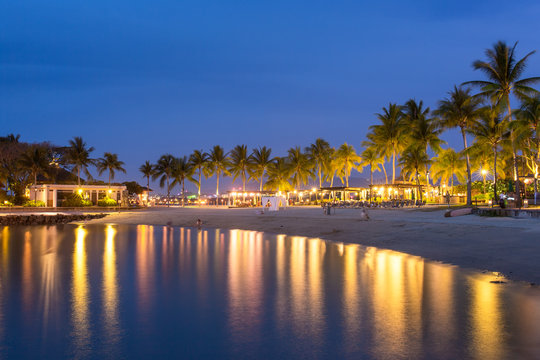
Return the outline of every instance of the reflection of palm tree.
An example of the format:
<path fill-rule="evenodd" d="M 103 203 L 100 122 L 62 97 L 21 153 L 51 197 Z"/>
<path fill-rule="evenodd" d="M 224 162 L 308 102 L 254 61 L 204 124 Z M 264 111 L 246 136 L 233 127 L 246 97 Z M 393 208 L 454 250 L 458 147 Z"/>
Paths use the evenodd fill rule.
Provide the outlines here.
<path fill-rule="evenodd" d="M 403 169 L 403 173 L 411 178 L 414 176 L 416 179 L 416 183 L 419 195 L 420 202 L 422 200 L 422 191 L 420 185 L 419 176 L 420 172 L 424 172 L 427 167 L 430 163 L 430 161 L 427 154 L 423 148 L 419 146 L 409 146 L 403 153 L 401 157 L 399 162 Z"/>
<path fill-rule="evenodd" d="M 317 138 L 313 144 L 306 148 L 306 151 L 309 155 L 316 168 L 316 172 L 318 177 L 319 183 L 319 188 L 322 187 L 323 177 L 323 173 L 325 165 L 329 162 L 329 156 L 331 152 L 331 148 L 328 142 L 321 138 Z"/>
<path fill-rule="evenodd" d="M 91 178 L 91 174 L 89 173 L 87 168 L 95 163 L 95 160 L 90 158 L 90 153 L 95 149 L 92 147 L 88 147 L 81 137 L 75 137 L 69 141 L 70 146 L 66 150 L 65 158 L 68 163 L 74 166 L 74 170 L 77 172 L 78 184 L 80 187 L 80 175 L 81 171 L 84 171 L 88 178 Z"/>
<path fill-rule="evenodd" d="M 512 113 L 510 101 L 510 97 L 511 93 L 522 99 L 532 94 L 537 94 L 539 92 L 529 86 L 540 81 L 540 77 L 535 77 L 520 79 L 525 69 L 527 60 L 535 51 L 530 52 L 524 57 L 518 60 L 515 54 L 516 42 L 511 49 L 505 42 L 500 41 L 493 45 L 493 49 L 487 49 L 485 53 L 487 61 L 476 60 L 473 64 L 473 68 L 484 73 L 489 81 L 471 81 L 464 83 L 479 87 L 481 91 L 478 95 L 484 97 L 490 98 L 493 103 L 497 103 L 507 107 L 508 122 L 512 122 Z M 518 167 L 515 141 L 513 131 L 511 131 L 511 137 L 513 154 L 514 170 L 514 176 L 516 195 L 518 206 L 521 201 L 520 186 L 518 176 Z"/>
<path fill-rule="evenodd" d="M 155 181 L 158 177 L 160 180 L 159 184 L 162 189 L 166 182 L 167 188 L 167 205 L 169 205 L 170 195 L 170 191 L 171 187 L 170 184 L 170 180 L 172 173 L 174 167 L 175 159 L 171 154 L 165 154 L 160 157 L 157 162 L 155 167 L 155 171 L 152 177 Z"/>
<path fill-rule="evenodd" d="M 300 147 L 299 146 L 288 149 L 288 163 L 291 170 L 292 180 L 297 190 L 300 190 L 301 185 L 308 183 L 308 179 L 312 176 L 312 164 L 307 154 L 303 153 Z"/>
<path fill-rule="evenodd" d="M 358 163 L 361 159 L 357 154 L 353 146 L 346 143 L 344 143 L 337 149 L 336 153 L 336 157 L 340 164 L 342 170 L 344 174 L 345 182 L 345 186 L 348 187 L 349 185 L 349 178 L 352 168 L 357 167 Z"/>
<path fill-rule="evenodd" d="M 181 185 L 182 193 L 182 206 L 186 205 L 185 204 L 185 181 L 186 179 L 194 183 L 198 182 L 193 177 L 195 168 L 191 164 L 186 156 L 183 157 L 174 159 L 171 175 L 174 180 L 171 184 L 171 188 L 177 184 Z"/>
<path fill-rule="evenodd" d="M 368 140 L 372 142 L 376 146 L 378 151 L 385 156 L 392 156 L 392 183 L 395 183 L 395 170 L 396 158 L 398 154 L 404 146 L 406 133 L 405 122 L 404 124 L 402 110 L 399 105 L 390 103 L 388 108 L 383 108 L 383 114 L 377 114 L 378 119 L 381 121 L 381 124 L 369 126 L 370 133 L 367 136 Z"/>
<path fill-rule="evenodd" d="M 120 171 L 126 174 L 126 170 L 123 168 L 124 162 L 118 160 L 118 155 L 106 152 L 103 158 L 98 159 L 97 163 L 97 167 L 99 175 L 108 170 L 109 174 L 109 178 L 108 183 L 110 187 L 111 181 L 115 175 L 115 171 Z"/>
<path fill-rule="evenodd" d="M 459 181 L 466 178 L 465 164 L 461 154 L 457 153 L 451 148 L 447 149 L 443 149 L 439 152 L 438 156 L 432 159 L 433 164 L 431 165 L 432 176 L 434 180 L 441 180 L 439 181 L 447 186 L 450 180 L 451 193 L 453 194 L 454 178 L 455 175 Z"/>
<path fill-rule="evenodd" d="M 272 162 L 271 153 L 271 149 L 264 146 L 263 147 L 255 148 L 249 158 L 251 174 L 254 179 L 259 181 L 259 191 L 262 191 L 263 187 L 263 183 L 265 175 L 265 173 Z"/>
<path fill-rule="evenodd" d="M 501 112 L 498 107 L 488 107 L 481 109 L 479 120 L 474 123 L 470 131 L 475 137 L 476 143 L 480 148 L 487 147 L 493 152 L 493 165 L 494 187 L 494 199 L 496 202 L 497 196 L 497 172 L 498 148 L 507 136 L 507 123 L 503 121 Z M 486 153 L 481 150 L 482 155 Z"/>
<path fill-rule="evenodd" d="M 441 119 L 441 126 L 444 128 L 450 128 L 459 127 L 461 131 L 464 149 L 466 157 L 467 175 L 467 205 L 472 205 L 471 182 L 471 171 L 466 134 L 466 130 L 470 129 L 479 114 L 479 107 L 480 103 L 479 99 L 471 96 L 470 90 L 454 86 L 454 90 L 449 93 L 449 98 L 439 101 L 439 107 L 435 112 Z"/>
<path fill-rule="evenodd" d="M 531 167 L 533 168 L 534 180 L 535 204 L 536 204 L 538 188 L 537 188 L 540 157 L 540 97 L 537 96 L 532 98 L 524 99 L 521 107 L 516 114 L 516 120 L 513 125 L 516 132 L 516 140 L 525 154 L 529 154 Z"/>
<path fill-rule="evenodd" d="M 219 182 L 221 174 L 227 175 L 228 173 L 229 160 L 226 154 L 221 146 L 215 145 L 210 153 L 209 160 L 209 169 L 211 173 L 216 175 L 216 196 L 219 196 Z"/>
<path fill-rule="evenodd" d="M 154 174 L 155 170 L 154 165 L 153 165 L 148 161 L 147 160 L 144 164 L 139 167 L 139 170 L 147 180 L 147 190 L 150 191 L 149 185 L 150 177 Z"/>
<path fill-rule="evenodd" d="M 287 191 L 292 188 L 289 180 L 291 173 L 290 167 L 287 163 L 285 158 L 280 157 L 270 164 L 268 168 L 268 181 L 266 182 L 265 187 L 272 190 L 281 191 Z"/>
<path fill-rule="evenodd" d="M 209 156 L 209 155 L 201 150 L 194 150 L 189 159 L 191 165 L 196 169 L 197 169 L 198 177 L 197 188 L 198 186 L 198 199 L 200 199 L 201 191 L 201 180 L 203 169 L 205 169 L 208 164 Z"/>

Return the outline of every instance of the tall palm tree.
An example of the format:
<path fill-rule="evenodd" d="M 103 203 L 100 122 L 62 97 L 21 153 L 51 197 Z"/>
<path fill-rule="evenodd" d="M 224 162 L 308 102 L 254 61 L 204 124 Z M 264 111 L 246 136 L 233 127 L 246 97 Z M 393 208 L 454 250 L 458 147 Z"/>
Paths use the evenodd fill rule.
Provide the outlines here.
<path fill-rule="evenodd" d="M 344 143 L 337 149 L 336 154 L 337 160 L 338 158 L 344 175 L 345 181 L 345 186 L 348 187 L 349 185 L 349 177 L 352 169 L 358 167 L 359 163 L 361 160 L 360 156 L 358 156 L 353 146 L 346 143 Z"/>
<path fill-rule="evenodd" d="M 271 157 L 271 149 L 265 146 L 257 148 L 254 148 L 252 153 L 249 158 L 250 170 L 251 175 L 255 180 L 259 181 L 259 191 L 263 191 L 263 185 L 265 174 L 268 168 L 273 160 Z"/>
<path fill-rule="evenodd" d="M 517 41 L 512 48 L 502 41 L 498 41 L 492 48 L 484 51 L 488 61 L 477 60 L 473 62 L 473 68 L 482 72 L 487 77 L 488 81 L 482 80 L 469 81 L 463 84 L 469 84 L 480 88 L 480 92 L 478 96 L 489 98 L 492 102 L 506 106 L 508 121 L 512 123 L 512 111 L 510 101 L 510 95 L 512 94 L 521 99 L 531 95 L 535 95 L 539 92 L 530 86 L 540 81 L 540 77 L 521 78 L 525 70 L 528 58 L 536 52 L 534 51 L 529 52 L 525 57 L 518 59 L 515 53 Z M 514 177 L 516 193 L 516 199 L 519 207 L 521 203 L 520 187 L 518 175 L 518 166 L 515 140 L 513 130 L 510 135 L 512 143 L 514 170 Z"/>
<path fill-rule="evenodd" d="M 177 184 L 181 185 L 182 193 L 182 206 L 186 205 L 185 204 L 185 180 L 187 180 L 197 184 L 197 180 L 192 177 L 195 171 L 195 168 L 185 155 L 184 157 L 176 158 L 175 157 L 174 161 L 171 174 L 173 181 L 171 184 L 171 188 Z"/>
<path fill-rule="evenodd" d="M 380 120 L 381 124 L 373 125 L 369 127 L 370 132 L 367 136 L 368 140 L 372 142 L 380 153 L 392 157 L 392 183 L 395 183 L 395 169 L 397 154 L 405 147 L 406 133 L 406 125 L 404 121 L 402 109 L 400 105 L 390 103 L 387 108 L 383 108 L 382 114 L 376 114 L 377 118 Z"/>
<path fill-rule="evenodd" d="M 155 169 L 154 165 L 153 165 L 148 161 L 147 160 L 144 164 L 139 167 L 139 170 L 147 180 L 147 190 L 150 191 L 149 185 L 150 177 L 154 175 Z"/>
<path fill-rule="evenodd" d="M 469 89 L 465 89 L 461 87 L 454 86 L 454 90 L 448 93 L 449 97 L 438 102 L 439 107 L 434 113 L 440 117 L 440 124 L 442 128 L 450 128 L 459 127 L 461 131 L 466 160 L 467 172 L 467 205 L 472 205 L 471 176 L 470 157 L 469 157 L 466 133 L 479 116 L 480 99 L 476 97 L 471 96 Z"/>
<path fill-rule="evenodd" d="M 291 169 L 287 162 L 286 158 L 280 157 L 272 162 L 268 168 L 268 180 L 265 185 L 265 188 L 272 190 L 281 191 L 288 191 L 292 189 L 292 187 L 289 181 L 291 174 Z"/>
<path fill-rule="evenodd" d="M 169 207 L 170 197 L 170 190 L 171 188 L 170 183 L 170 179 L 172 176 L 173 168 L 174 170 L 175 158 L 170 154 L 165 154 L 160 157 L 157 162 L 155 166 L 154 172 L 152 176 L 153 180 L 159 179 L 159 184 L 162 189 L 166 183 L 167 189 L 167 204 Z"/>
<path fill-rule="evenodd" d="M 95 164 L 95 160 L 90 157 L 90 153 L 95 149 L 92 147 L 87 147 L 87 145 L 81 137 L 75 137 L 69 141 L 69 147 L 67 147 L 65 154 L 65 159 L 67 163 L 73 165 L 73 169 L 76 170 L 78 182 L 79 187 L 80 185 L 80 177 L 81 171 L 85 172 L 88 178 L 91 178 L 91 175 L 88 170 L 88 166 Z"/>
<path fill-rule="evenodd" d="M 242 180 L 242 187 L 243 193 L 245 193 L 246 187 L 247 173 L 249 166 L 249 157 L 246 145 L 236 145 L 231 151 L 230 156 L 230 160 L 229 169 L 233 177 L 233 182 L 239 175 Z M 245 195 L 244 197 L 245 201 Z"/>
<path fill-rule="evenodd" d="M 439 180 L 441 184 L 449 185 L 451 189 L 451 194 L 453 194 L 454 184 L 454 176 L 459 180 L 466 179 L 466 166 L 462 154 L 456 152 L 451 148 L 446 149 L 442 149 L 436 157 L 432 159 L 432 164 L 431 169 L 433 180 Z"/>
<path fill-rule="evenodd" d="M 209 155 L 202 150 L 194 150 L 190 157 L 189 161 L 192 166 L 197 170 L 198 178 L 197 186 L 198 190 L 198 199 L 200 199 L 201 191 L 201 181 L 203 171 L 208 165 Z"/>
<path fill-rule="evenodd" d="M 317 138 L 314 143 L 305 149 L 315 166 L 320 188 L 322 187 L 323 179 L 323 174 L 325 166 L 330 160 L 331 148 L 328 142 L 321 138 Z"/>
<path fill-rule="evenodd" d="M 298 146 L 288 149 L 288 154 L 287 158 L 291 171 L 292 180 L 294 184 L 295 190 L 300 190 L 301 186 L 308 183 L 310 177 L 313 175 L 312 170 L 313 166 L 308 155 L 302 152 L 301 148 Z"/>
<path fill-rule="evenodd" d="M 124 162 L 118 160 L 118 155 L 107 152 L 105 152 L 104 157 L 97 160 L 97 166 L 98 174 L 101 175 L 105 171 L 109 171 L 108 183 L 110 187 L 111 183 L 111 180 L 114 179 L 115 171 L 119 171 L 125 173 L 127 171 L 123 168 Z"/>
<path fill-rule="evenodd" d="M 32 146 L 22 153 L 19 161 L 21 166 L 32 175 L 34 182 L 34 186 L 37 185 L 37 179 L 38 175 L 46 175 L 49 170 L 50 166 L 50 158 L 48 150 L 44 147 L 40 146 Z M 35 195 L 37 194 L 37 190 L 35 187 Z M 36 196 L 33 198 L 36 199 Z"/>
<path fill-rule="evenodd" d="M 384 163 L 383 157 L 372 147 L 368 147 L 362 152 L 361 156 L 362 162 L 362 166 L 369 166 L 370 170 L 370 186 L 373 185 L 373 172 L 377 171 L 381 171 L 381 167 Z"/>
<path fill-rule="evenodd" d="M 473 125 L 470 131 L 475 137 L 476 143 L 481 146 L 487 146 L 493 153 L 493 165 L 494 185 L 493 189 L 494 193 L 494 202 L 497 202 L 497 169 L 498 151 L 501 144 L 508 136 L 507 132 L 508 126 L 507 122 L 503 120 L 502 113 L 500 107 L 496 105 L 493 107 L 485 107 L 481 109 L 479 119 Z"/>
<path fill-rule="evenodd" d="M 209 155 L 209 169 L 211 173 L 216 175 L 216 196 L 219 196 L 219 183 L 221 174 L 226 175 L 228 174 L 229 160 L 227 153 L 226 154 L 224 150 L 220 145 L 215 145 L 211 151 Z"/>
<path fill-rule="evenodd" d="M 423 147 L 414 145 L 408 147 L 401 156 L 400 160 L 400 164 L 403 169 L 403 173 L 411 178 L 414 177 L 416 178 L 416 183 L 418 191 L 418 198 L 422 203 L 422 190 L 420 186 L 419 176 L 420 172 L 424 172 L 427 167 L 430 163 L 429 158 Z"/>

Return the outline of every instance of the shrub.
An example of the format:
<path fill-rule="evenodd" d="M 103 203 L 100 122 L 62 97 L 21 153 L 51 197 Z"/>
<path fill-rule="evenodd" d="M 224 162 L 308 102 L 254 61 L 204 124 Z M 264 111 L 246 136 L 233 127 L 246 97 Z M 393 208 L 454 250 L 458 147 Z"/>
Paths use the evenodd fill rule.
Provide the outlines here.
<path fill-rule="evenodd" d="M 78 194 L 74 193 L 69 195 L 68 195 L 66 199 L 64 199 L 61 205 L 63 207 L 81 207 L 90 206 L 92 205 L 91 201 L 87 200 L 85 200 Z"/>
<path fill-rule="evenodd" d="M 25 207 L 44 207 L 46 206 L 45 202 L 44 202 L 40 200 L 29 200 L 22 205 Z"/>
<path fill-rule="evenodd" d="M 108 197 L 104 197 L 98 201 L 98 206 L 108 207 L 117 206 L 117 201 Z"/>

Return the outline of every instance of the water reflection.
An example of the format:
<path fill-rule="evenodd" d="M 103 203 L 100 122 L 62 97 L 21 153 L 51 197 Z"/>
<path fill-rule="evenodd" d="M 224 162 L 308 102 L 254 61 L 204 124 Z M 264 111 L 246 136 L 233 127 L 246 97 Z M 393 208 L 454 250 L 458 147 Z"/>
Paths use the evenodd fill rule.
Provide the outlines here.
<path fill-rule="evenodd" d="M 110 354 L 114 352 L 115 346 L 118 342 L 120 333 L 118 311 L 118 287 L 115 241 L 116 229 L 109 224 L 106 228 L 105 245 L 103 255 L 103 285 L 102 289 L 103 293 L 104 325 L 104 336 L 107 346 L 106 353 Z"/>
<path fill-rule="evenodd" d="M 75 248 L 73 253 L 72 284 L 72 316 L 74 353 L 76 358 L 80 358 L 86 356 L 90 350 L 90 338 L 89 307 L 89 296 L 88 273 L 86 258 L 85 239 L 87 232 L 81 225 L 76 229 L 75 242 Z"/>

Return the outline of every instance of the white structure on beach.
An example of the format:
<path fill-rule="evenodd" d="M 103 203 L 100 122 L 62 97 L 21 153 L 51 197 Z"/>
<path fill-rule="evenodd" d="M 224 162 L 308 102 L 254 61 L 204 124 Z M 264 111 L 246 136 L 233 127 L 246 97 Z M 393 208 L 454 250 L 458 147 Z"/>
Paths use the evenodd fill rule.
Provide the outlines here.
<path fill-rule="evenodd" d="M 119 186 L 97 185 L 76 185 L 54 184 L 42 184 L 40 185 L 33 185 L 28 188 L 28 195 L 32 201 L 33 200 L 43 201 L 47 207 L 55 207 L 60 206 L 62 201 L 69 195 L 73 193 L 78 193 L 83 199 L 90 200 L 95 206 L 101 198 L 108 197 L 116 201 L 120 204 L 123 204 L 127 198 L 127 188 L 123 185 Z"/>
<path fill-rule="evenodd" d="M 285 208 L 287 205 L 287 199 L 283 196 L 263 196 L 262 199 L 263 210 L 273 211 L 277 211 L 281 209 L 279 208 Z"/>

